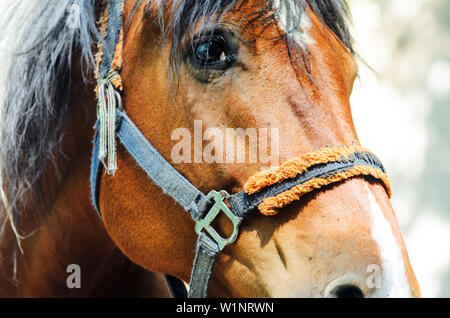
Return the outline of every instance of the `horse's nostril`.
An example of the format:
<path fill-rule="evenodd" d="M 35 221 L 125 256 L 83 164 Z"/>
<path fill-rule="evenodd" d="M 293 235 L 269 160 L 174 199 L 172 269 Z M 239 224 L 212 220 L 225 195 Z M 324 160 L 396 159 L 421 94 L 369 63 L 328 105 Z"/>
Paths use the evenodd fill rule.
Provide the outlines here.
<path fill-rule="evenodd" d="M 364 298 L 364 295 L 362 291 L 359 287 L 352 285 L 340 285 L 342 286 L 338 286 L 331 291 L 330 296 L 333 298 Z"/>

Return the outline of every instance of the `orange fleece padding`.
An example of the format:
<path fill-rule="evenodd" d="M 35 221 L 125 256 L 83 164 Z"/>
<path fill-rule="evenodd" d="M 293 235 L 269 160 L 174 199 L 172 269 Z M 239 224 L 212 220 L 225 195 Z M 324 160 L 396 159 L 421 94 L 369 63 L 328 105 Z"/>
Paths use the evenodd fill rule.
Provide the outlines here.
<path fill-rule="evenodd" d="M 371 152 L 361 146 L 353 145 L 347 146 L 325 147 L 313 152 L 305 154 L 297 158 L 289 160 L 279 167 L 266 171 L 261 172 L 249 178 L 249 179 L 244 186 L 245 193 L 252 194 L 258 192 L 262 189 L 273 184 L 280 182 L 286 179 L 293 178 L 307 170 L 308 168 L 318 164 L 323 164 L 331 162 L 342 161 L 348 159 L 353 154 L 357 152 Z"/>
<path fill-rule="evenodd" d="M 390 198 L 392 194 L 389 180 L 386 174 L 380 170 L 369 166 L 359 165 L 360 166 L 355 166 L 351 169 L 347 171 L 339 173 L 329 178 L 315 178 L 310 180 L 303 184 L 294 187 L 276 196 L 264 199 L 264 202 L 259 205 L 258 208 L 262 214 L 269 216 L 276 215 L 279 209 L 295 201 L 300 199 L 301 196 L 314 190 L 330 184 L 345 180 L 353 177 L 362 175 L 367 176 L 371 176 L 382 181 Z"/>
<path fill-rule="evenodd" d="M 293 178 L 300 174 L 304 173 L 308 168 L 318 164 L 324 164 L 332 162 L 349 160 L 352 155 L 356 153 L 366 153 L 370 151 L 360 146 L 351 145 L 349 146 L 325 147 L 297 158 L 288 161 L 279 167 L 268 171 L 259 173 L 248 180 L 244 187 L 245 193 L 252 194 L 258 192 L 264 188 L 287 179 Z M 277 214 L 279 209 L 291 203 L 307 193 L 324 186 L 358 176 L 371 176 L 381 181 L 385 186 L 388 196 L 391 197 L 392 193 L 390 182 L 388 176 L 384 172 L 377 168 L 366 165 L 357 165 L 345 171 L 339 172 L 330 177 L 316 178 L 310 180 L 273 197 L 267 198 L 258 207 L 261 213 L 268 216 Z"/>

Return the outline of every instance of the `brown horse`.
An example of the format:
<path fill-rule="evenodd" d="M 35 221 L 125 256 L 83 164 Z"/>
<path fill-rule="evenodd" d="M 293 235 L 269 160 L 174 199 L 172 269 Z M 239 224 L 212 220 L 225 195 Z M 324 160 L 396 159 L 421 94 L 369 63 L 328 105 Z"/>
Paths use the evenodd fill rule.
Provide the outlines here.
<path fill-rule="evenodd" d="M 117 172 L 113 175 L 103 174 L 101 178 L 99 204 L 103 219 L 98 218 L 89 195 L 89 172 L 96 107 L 93 51 L 101 37 L 96 23 L 104 9 L 100 1 L 63 1 L 18 2 L 4 23 L 11 34 L 0 37 L 12 53 L 2 107 L 1 164 L 3 227 L 0 244 L 0 296 L 168 296 L 161 273 L 167 273 L 188 283 L 191 272 L 197 235 L 191 217 L 147 177 L 122 145 L 117 145 Z M 122 76 L 124 110 L 149 141 L 179 172 L 204 193 L 216 189 L 236 194 L 253 175 L 270 168 L 267 163 L 174 162 L 172 132 L 183 126 L 194 135 L 195 121 L 202 120 L 203 130 L 216 127 L 245 128 L 276 127 L 279 132 L 278 156 L 280 164 L 327 145 L 358 145 L 359 141 L 353 125 L 349 101 L 357 66 L 346 24 L 345 3 L 338 1 L 201 0 L 144 1 L 125 1 Z M 210 284 L 209 296 L 216 297 L 420 297 L 420 290 L 409 261 L 398 223 L 383 184 L 374 178 L 359 176 L 314 190 L 281 209 L 277 216 L 265 216 L 255 211 L 242 222 L 240 234 L 235 243 L 227 246 L 218 257 Z M 81 270 L 81 288 L 67 288 L 67 266 L 76 263 Z M 231 233 L 229 221 L 222 214 L 214 225 L 224 233 Z M 255 145 L 246 142 L 247 150 Z"/>

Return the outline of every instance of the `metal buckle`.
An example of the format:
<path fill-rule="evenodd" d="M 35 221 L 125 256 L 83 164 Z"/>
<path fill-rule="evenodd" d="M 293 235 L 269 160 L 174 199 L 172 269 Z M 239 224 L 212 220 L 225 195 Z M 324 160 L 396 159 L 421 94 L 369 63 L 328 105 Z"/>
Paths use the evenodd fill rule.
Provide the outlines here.
<path fill-rule="evenodd" d="M 236 216 L 232 212 L 224 202 L 226 198 L 230 196 L 226 191 L 222 191 L 218 192 L 213 190 L 207 196 L 208 199 L 214 199 L 214 204 L 207 214 L 204 218 L 200 220 L 196 220 L 195 228 L 196 234 L 200 234 L 204 228 L 208 233 L 216 242 L 221 250 L 227 245 L 233 243 L 237 238 L 239 232 L 238 228 L 242 219 L 242 218 Z M 224 238 L 219 235 L 211 225 L 213 221 L 221 210 L 225 215 L 229 218 L 232 223 L 234 228 L 232 235 L 228 238 Z"/>

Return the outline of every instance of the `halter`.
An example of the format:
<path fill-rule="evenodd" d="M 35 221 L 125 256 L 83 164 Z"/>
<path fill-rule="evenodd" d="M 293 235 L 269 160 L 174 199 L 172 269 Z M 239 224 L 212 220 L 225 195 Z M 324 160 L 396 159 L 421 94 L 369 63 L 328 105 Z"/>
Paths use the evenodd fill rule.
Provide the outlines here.
<path fill-rule="evenodd" d="M 106 168 L 107 173 L 114 174 L 117 168 L 116 159 L 116 137 L 120 140 L 124 147 L 153 182 L 165 193 L 185 209 L 195 221 L 195 230 L 198 235 L 195 257 L 190 280 L 189 297 L 194 298 L 206 297 L 215 260 L 219 252 L 238 238 L 240 222 L 256 209 L 266 215 L 275 215 L 283 207 L 300 198 L 303 195 L 321 187 L 357 176 L 370 176 L 382 182 L 391 197 L 390 183 L 382 164 L 375 155 L 364 148 L 355 145 L 331 147 L 325 147 L 286 162 L 278 168 L 257 174 L 249 179 L 241 192 L 230 194 L 225 191 L 212 191 L 206 195 L 194 186 L 169 163 L 152 145 L 134 124 L 122 108 L 121 98 L 122 82 L 120 77 L 123 43 L 123 0 L 110 0 L 100 21 L 104 41 L 100 43 L 97 55 L 98 99 L 97 109 L 98 119 L 94 128 L 96 132 L 93 143 L 90 178 L 92 202 L 100 217 L 99 200 L 99 191 L 102 168 Z M 227 216 L 233 225 L 233 233 L 227 238 L 220 236 L 211 224 L 220 212 Z M 168 282 L 175 296 L 185 295 L 184 285 L 172 277 L 168 277 Z"/>

